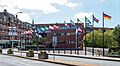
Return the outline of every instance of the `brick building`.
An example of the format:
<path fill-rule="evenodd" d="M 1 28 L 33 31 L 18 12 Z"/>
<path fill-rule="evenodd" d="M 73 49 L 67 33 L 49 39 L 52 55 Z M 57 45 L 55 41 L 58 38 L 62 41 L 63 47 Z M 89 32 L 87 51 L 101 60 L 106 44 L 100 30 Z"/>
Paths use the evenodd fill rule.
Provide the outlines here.
<path fill-rule="evenodd" d="M 22 40 L 20 39 L 28 40 L 26 39 L 31 39 L 32 37 L 32 36 L 28 34 L 24 35 L 22 35 L 23 32 L 28 30 L 32 29 L 32 25 L 31 24 L 27 22 L 23 22 L 19 20 L 19 19 L 15 17 L 16 15 L 11 14 L 7 12 L 7 10 L 2 11 L 4 12 L 0 12 L 0 46 L 5 46 L 3 47 L 7 46 L 11 46 L 11 41 L 13 41 L 14 46 L 15 44 L 18 45 L 18 41 Z"/>
<path fill-rule="evenodd" d="M 84 34 L 83 36 L 83 31 L 82 32 L 78 32 L 77 36 L 77 40 L 76 37 L 76 27 L 81 29 L 82 30 L 84 30 L 84 25 L 80 23 L 76 23 L 76 25 L 72 25 L 69 23 L 68 25 L 70 26 L 65 26 L 65 24 L 63 23 L 59 23 L 61 24 L 36 24 L 36 28 L 43 28 L 52 26 L 55 27 L 53 26 L 58 26 L 58 28 L 45 30 L 43 33 L 42 31 L 38 33 L 43 36 L 47 36 L 50 41 L 47 47 L 52 47 L 52 40 L 53 36 L 56 36 L 57 38 L 57 43 L 56 48 L 73 48 L 82 46 L 82 42 L 81 42 L 83 38 Z M 77 41 L 77 46 L 76 44 Z"/>

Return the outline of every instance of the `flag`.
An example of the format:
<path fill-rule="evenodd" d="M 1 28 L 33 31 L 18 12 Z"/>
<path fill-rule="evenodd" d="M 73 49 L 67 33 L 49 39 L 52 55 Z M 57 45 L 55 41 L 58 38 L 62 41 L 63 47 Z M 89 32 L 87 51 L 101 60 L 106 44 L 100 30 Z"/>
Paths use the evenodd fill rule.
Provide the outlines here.
<path fill-rule="evenodd" d="M 112 17 L 108 15 L 103 13 L 103 18 L 107 20 L 110 20 L 111 18 Z"/>
<path fill-rule="evenodd" d="M 70 18 L 71 25 L 75 25 L 75 24 Z"/>
<path fill-rule="evenodd" d="M 91 27 L 93 26 L 88 23 L 86 23 L 86 27 L 91 28 L 93 28 Z"/>
<path fill-rule="evenodd" d="M 65 20 L 64 22 L 65 26 L 69 27 L 67 26 L 69 26 L 66 22 Z"/>
<path fill-rule="evenodd" d="M 80 32 L 82 32 L 82 29 L 80 28 L 76 29 Z"/>
<path fill-rule="evenodd" d="M 44 27 L 45 30 L 48 30 L 48 27 Z"/>
<path fill-rule="evenodd" d="M 94 14 L 93 16 L 93 21 L 96 21 L 98 24 L 99 20 L 98 19 L 94 17 Z"/>
<path fill-rule="evenodd" d="M 60 28 L 56 25 L 53 25 L 54 29 L 58 29 Z"/>
<path fill-rule="evenodd" d="M 48 30 L 49 29 L 50 30 L 55 28 L 53 26 L 49 26 Z"/>
<path fill-rule="evenodd" d="M 85 18 L 85 22 L 89 22 L 91 24 L 90 20 L 86 17 Z"/>
<path fill-rule="evenodd" d="M 27 34 L 32 34 L 32 31 L 30 30 L 26 31 L 29 33 Z"/>
<path fill-rule="evenodd" d="M 46 30 L 42 27 L 38 28 L 42 31 L 44 31 Z"/>
<path fill-rule="evenodd" d="M 81 23 L 81 22 L 77 17 L 77 23 Z"/>
<path fill-rule="evenodd" d="M 32 29 L 29 31 L 34 32 Z"/>
<path fill-rule="evenodd" d="M 36 32 L 40 33 L 41 31 L 38 27 L 35 32 Z"/>
<path fill-rule="evenodd" d="M 81 28 L 78 28 L 77 26 L 76 31 L 76 35 L 78 32 L 82 32 Z"/>

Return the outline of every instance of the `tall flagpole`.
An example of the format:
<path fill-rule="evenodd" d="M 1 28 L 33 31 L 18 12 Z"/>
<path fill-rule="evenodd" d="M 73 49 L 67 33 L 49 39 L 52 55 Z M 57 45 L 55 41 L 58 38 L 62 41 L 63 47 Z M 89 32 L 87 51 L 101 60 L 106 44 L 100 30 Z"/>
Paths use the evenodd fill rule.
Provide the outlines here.
<path fill-rule="evenodd" d="M 85 55 L 87 55 L 86 52 L 86 15 L 85 18 Z"/>
<path fill-rule="evenodd" d="M 104 11 L 103 14 L 103 38 L 102 36 L 103 40 L 102 38 L 103 44 L 103 57 L 104 55 Z"/>
<path fill-rule="evenodd" d="M 73 25 L 70 25 L 70 54 L 72 54 L 72 45 L 71 40 L 72 42 L 71 37 L 71 30 L 72 32 L 71 26 Z"/>
<path fill-rule="evenodd" d="M 94 15 L 92 15 L 92 56 L 94 56 Z"/>
<path fill-rule="evenodd" d="M 76 47 L 75 52 L 76 55 L 77 45 L 78 47 L 77 41 L 77 37 L 78 29 L 78 25 L 76 28 L 75 34 L 76 32 L 76 44 L 75 49 Z"/>
<path fill-rule="evenodd" d="M 66 31 L 65 26 L 66 28 L 65 24 L 66 22 L 64 20 L 64 43 L 65 41 L 64 46 L 66 43 L 65 35 L 66 37 L 65 33 L 65 29 Z M 64 55 L 66 52 L 65 51 L 65 47 L 64 50 Z"/>

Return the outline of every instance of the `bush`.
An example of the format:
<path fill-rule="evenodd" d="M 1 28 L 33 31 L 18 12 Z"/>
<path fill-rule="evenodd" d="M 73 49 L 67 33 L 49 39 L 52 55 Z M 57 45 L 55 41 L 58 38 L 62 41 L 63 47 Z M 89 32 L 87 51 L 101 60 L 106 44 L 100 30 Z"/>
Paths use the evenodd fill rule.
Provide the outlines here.
<path fill-rule="evenodd" d="M 29 50 L 29 53 L 34 53 L 33 50 Z"/>
<path fill-rule="evenodd" d="M 34 57 L 34 51 L 33 50 L 29 50 L 26 55 L 28 57 Z"/>
<path fill-rule="evenodd" d="M 118 53 L 119 56 L 120 54 L 120 50 L 116 53 Z"/>
<path fill-rule="evenodd" d="M 13 50 L 10 48 L 9 50 L 8 48 L 7 54 L 13 54 Z"/>
<path fill-rule="evenodd" d="M 38 58 L 41 59 L 48 59 L 48 55 L 46 51 L 40 51 L 39 55 L 38 53 Z"/>
<path fill-rule="evenodd" d="M 45 51 L 40 51 L 40 54 L 47 54 L 47 52 Z"/>
<path fill-rule="evenodd" d="M 2 49 L 0 49 L 0 53 L 2 53 Z"/>

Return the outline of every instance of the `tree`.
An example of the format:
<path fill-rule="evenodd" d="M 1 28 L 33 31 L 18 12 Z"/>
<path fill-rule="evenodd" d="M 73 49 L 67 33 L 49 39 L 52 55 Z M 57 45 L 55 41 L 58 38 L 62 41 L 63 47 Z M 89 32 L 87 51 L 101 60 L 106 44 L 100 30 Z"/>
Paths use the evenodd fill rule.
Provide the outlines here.
<path fill-rule="evenodd" d="M 98 48 L 103 47 L 102 44 L 102 39 L 103 35 L 102 34 L 102 30 L 94 30 L 94 47 Z M 104 43 L 104 47 L 109 47 L 112 43 L 113 41 L 112 36 L 112 32 L 114 31 L 110 30 L 106 30 L 106 32 L 104 34 L 104 38 L 105 42 Z M 88 47 L 92 47 L 92 32 L 86 34 L 86 39 L 87 45 Z M 85 38 L 82 40 L 85 41 Z"/>
<path fill-rule="evenodd" d="M 113 40 L 115 40 L 117 42 L 118 46 L 119 49 L 120 47 L 120 25 L 117 25 L 113 31 Z"/>
<path fill-rule="evenodd" d="M 94 47 L 102 47 L 102 31 L 100 30 L 94 30 Z M 88 33 L 86 35 L 86 46 L 91 47 L 92 47 L 92 32 Z M 85 41 L 85 37 L 84 36 L 83 41 Z"/>
<path fill-rule="evenodd" d="M 112 36 L 113 30 L 110 30 L 108 28 L 104 34 L 105 40 L 104 38 L 105 44 L 104 42 L 105 46 L 109 47 L 109 48 L 113 46 L 114 45 L 112 45 L 114 41 L 113 40 L 113 34 Z"/>
<path fill-rule="evenodd" d="M 39 37 L 41 38 L 33 39 L 32 41 L 32 45 L 38 45 L 36 46 L 41 45 L 45 45 L 48 40 L 49 39 L 45 37 L 43 38 Z"/>

